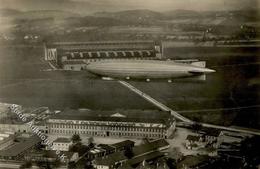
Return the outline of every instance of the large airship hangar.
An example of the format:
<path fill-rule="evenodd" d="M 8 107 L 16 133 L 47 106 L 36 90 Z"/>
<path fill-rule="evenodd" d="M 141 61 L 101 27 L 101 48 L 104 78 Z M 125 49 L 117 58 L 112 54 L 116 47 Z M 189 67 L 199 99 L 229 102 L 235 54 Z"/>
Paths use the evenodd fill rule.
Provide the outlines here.
<path fill-rule="evenodd" d="M 171 82 L 173 78 L 179 78 L 194 77 L 200 80 L 205 80 L 205 75 L 214 72 L 214 70 L 205 68 L 205 62 L 196 60 L 194 61 L 189 60 L 169 61 L 163 60 L 163 50 L 162 43 L 158 43 L 153 41 L 105 41 L 101 42 L 94 42 L 54 43 L 45 45 L 45 59 L 54 67 L 58 69 L 78 71 L 82 70 L 86 70 L 91 73 L 101 77 L 104 79 L 128 79 L 126 80 L 135 79 L 146 79 L 146 81 L 150 81 L 150 79 L 168 79 L 168 82 Z"/>
<path fill-rule="evenodd" d="M 45 55 L 45 60 L 50 62 L 54 66 L 59 69 L 72 70 L 82 70 L 86 69 L 86 65 L 91 62 L 94 62 L 104 60 L 116 60 L 120 59 L 120 60 L 124 59 L 137 60 L 145 60 L 162 59 L 162 47 L 161 43 L 157 43 L 153 41 L 97 41 L 95 42 L 58 42 L 45 44 L 45 49 L 44 47 Z"/>

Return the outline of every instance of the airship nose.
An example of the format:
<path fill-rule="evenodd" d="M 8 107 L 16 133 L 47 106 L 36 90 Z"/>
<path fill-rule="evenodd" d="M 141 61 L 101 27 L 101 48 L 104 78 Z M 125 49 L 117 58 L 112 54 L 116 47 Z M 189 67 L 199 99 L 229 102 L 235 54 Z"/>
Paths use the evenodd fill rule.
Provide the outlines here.
<path fill-rule="evenodd" d="M 216 72 L 216 71 L 212 69 L 208 69 L 208 68 L 203 71 L 206 73 L 212 73 Z"/>
<path fill-rule="evenodd" d="M 193 69 L 188 72 L 195 74 L 198 73 L 200 74 L 202 73 L 206 74 L 216 72 L 215 70 L 206 68 L 196 68 L 198 69 Z"/>
<path fill-rule="evenodd" d="M 90 64 L 86 66 L 86 70 L 92 73 L 95 73 L 96 71 L 96 66 L 91 64 Z"/>
<path fill-rule="evenodd" d="M 95 69 L 95 65 L 93 64 L 89 64 L 85 67 L 87 68 L 85 69 L 90 71 Z"/>

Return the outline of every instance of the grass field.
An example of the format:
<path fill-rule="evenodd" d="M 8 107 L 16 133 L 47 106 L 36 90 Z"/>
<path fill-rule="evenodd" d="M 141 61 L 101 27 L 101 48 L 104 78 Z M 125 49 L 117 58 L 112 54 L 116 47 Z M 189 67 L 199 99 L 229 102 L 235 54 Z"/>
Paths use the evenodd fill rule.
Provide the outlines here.
<path fill-rule="evenodd" d="M 155 107 L 116 82 L 114 81 L 104 81 L 90 76 L 85 72 L 43 72 L 48 66 L 43 60 L 43 51 L 41 47 L 6 47 L 0 46 L 0 102 L 4 102 L 21 104 L 27 106 L 47 106 L 53 109 L 78 108 L 84 108 L 108 110 L 121 109 L 157 109 Z M 130 82 L 135 86 L 175 110 L 179 111 L 184 115 L 190 118 L 201 121 L 228 125 L 233 124 L 243 124 L 246 126 L 255 127 L 259 126 L 260 117 L 257 108 L 250 109 L 223 111 L 218 108 L 224 108 L 246 106 L 254 105 L 258 104 L 259 86 L 255 85 L 249 85 L 249 81 L 257 76 L 258 65 L 249 64 L 258 62 L 258 57 L 253 55 L 249 56 L 248 50 L 245 51 L 245 56 L 222 56 L 221 51 L 218 56 L 213 56 L 208 49 L 202 49 L 206 51 L 203 56 L 198 48 L 188 51 L 178 48 L 164 51 L 170 58 L 174 58 L 178 55 L 179 58 L 189 58 L 186 53 L 192 53 L 192 58 L 207 60 L 208 67 L 215 68 L 217 72 L 208 76 L 206 82 L 175 82 L 171 83 L 163 82 Z M 198 111 L 205 109 L 217 109 L 213 111 Z M 207 57 L 207 53 L 212 55 Z"/>
<path fill-rule="evenodd" d="M 41 72 L 46 67 L 46 63 L 41 60 L 43 54 L 41 48 L 25 48 L 1 47 L 0 69 L 0 101 L 4 102 L 21 104 L 27 106 L 48 106 L 53 109 L 74 108 L 106 109 L 118 109 L 122 108 L 131 109 L 153 109 L 154 107 L 138 96 L 130 92 L 125 88 L 116 82 L 90 78 L 86 72 Z"/>

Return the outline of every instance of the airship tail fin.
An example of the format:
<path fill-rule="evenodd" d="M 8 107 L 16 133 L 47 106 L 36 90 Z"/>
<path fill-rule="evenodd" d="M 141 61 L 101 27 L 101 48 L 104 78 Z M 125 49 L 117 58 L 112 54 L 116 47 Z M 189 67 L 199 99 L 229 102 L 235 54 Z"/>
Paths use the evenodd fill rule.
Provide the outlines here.
<path fill-rule="evenodd" d="M 201 67 L 206 67 L 206 61 L 198 61 L 197 62 L 193 62 L 190 64 L 196 66 Z"/>
<path fill-rule="evenodd" d="M 196 76 L 195 78 L 200 81 L 205 81 L 206 79 L 206 75 L 204 74 L 202 75 Z"/>

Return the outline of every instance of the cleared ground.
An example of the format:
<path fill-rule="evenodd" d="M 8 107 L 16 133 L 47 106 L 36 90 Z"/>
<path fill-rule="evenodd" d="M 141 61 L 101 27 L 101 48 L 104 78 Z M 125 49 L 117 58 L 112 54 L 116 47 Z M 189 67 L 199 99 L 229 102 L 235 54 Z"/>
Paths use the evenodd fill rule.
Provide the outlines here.
<path fill-rule="evenodd" d="M 179 111 L 184 115 L 195 120 L 205 121 L 204 122 L 228 125 L 233 124 L 243 124 L 248 127 L 258 127 L 260 121 L 258 108 L 254 108 L 227 110 L 222 110 L 222 108 L 245 107 L 258 104 L 259 88 L 257 84 L 250 84 L 251 79 L 256 78 L 258 73 L 258 57 L 254 54 L 257 49 L 243 49 L 235 50 L 207 48 L 173 48 L 165 50 L 165 55 L 171 58 L 196 58 L 206 60 L 209 68 L 217 69 L 217 72 L 208 76 L 206 82 L 176 82 L 170 83 L 164 82 L 130 82 L 135 86 L 175 110 Z M 0 102 L 16 103 L 31 107 L 38 106 L 47 106 L 53 109 L 76 108 L 84 108 L 109 110 L 118 109 L 156 109 L 155 107 L 116 82 L 112 81 L 104 81 L 94 78 L 85 72 L 41 72 L 49 66 L 43 60 L 43 47 L 0 46 Z M 215 109 L 212 111 L 203 111 L 206 109 Z"/>

